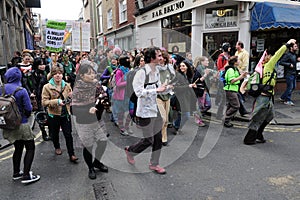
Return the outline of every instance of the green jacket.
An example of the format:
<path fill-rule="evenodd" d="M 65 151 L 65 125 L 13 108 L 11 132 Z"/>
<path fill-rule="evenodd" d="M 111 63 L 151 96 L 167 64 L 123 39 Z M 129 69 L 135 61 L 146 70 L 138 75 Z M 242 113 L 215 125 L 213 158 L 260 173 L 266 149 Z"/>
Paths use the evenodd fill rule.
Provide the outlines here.
<path fill-rule="evenodd" d="M 239 72 L 236 67 L 234 70 L 233 68 L 229 68 L 226 72 L 225 76 L 226 84 L 223 89 L 226 91 L 230 91 L 237 92 L 239 91 L 239 88 L 240 80 L 237 81 L 233 83 L 231 83 L 231 80 L 236 78 L 240 76 Z"/>
<path fill-rule="evenodd" d="M 266 84 L 269 79 L 270 78 L 272 73 L 275 69 L 276 64 L 278 61 L 286 51 L 287 49 L 286 45 L 282 45 L 281 48 L 276 51 L 276 52 L 267 63 L 264 64 L 263 75 L 263 77 L 262 84 Z M 276 83 L 276 77 L 277 79 L 276 73 L 275 73 L 269 85 L 273 86 L 273 89 L 268 91 L 274 95 L 274 87 Z"/>

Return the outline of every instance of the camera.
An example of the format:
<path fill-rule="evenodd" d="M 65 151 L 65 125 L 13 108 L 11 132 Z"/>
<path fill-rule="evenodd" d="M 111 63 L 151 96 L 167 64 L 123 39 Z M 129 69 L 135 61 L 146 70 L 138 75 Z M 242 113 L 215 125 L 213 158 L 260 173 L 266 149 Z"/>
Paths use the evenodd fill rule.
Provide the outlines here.
<path fill-rule="evenodd" d="M 68 97 L 61 102 L 64 104 L 70 104 L 72 101 L 71 97 L 68 96 Z"/>

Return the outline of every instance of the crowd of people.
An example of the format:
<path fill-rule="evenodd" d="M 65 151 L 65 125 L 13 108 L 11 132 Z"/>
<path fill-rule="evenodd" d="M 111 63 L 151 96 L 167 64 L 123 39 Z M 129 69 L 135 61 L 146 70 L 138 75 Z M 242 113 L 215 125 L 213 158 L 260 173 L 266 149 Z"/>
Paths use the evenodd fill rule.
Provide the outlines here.
<path fill-rule="evenodd" d="M 244 116 L 252 113 L 243 106 L 247 96 L 240 90 L 243 82 L 248 80 L 249 53 L 244 49 L 244 43 L 237 40 L 233 56 L 230 44 L 226 42 L 222 44 L 222 52 L 219 56 L 214 66 L 209 63 L 209 58 L 205 56 L 196 56 L 192 61 L 192 54 L 188 51 L 184 57 L 176 52 L 168 52 L 165 48 L 152 47 L 126 52 L 117 47 L 100 50 L 92 50 L 88 53 L 73 52 L 69 50 L 59 53 L 39 50 L 33 51 L 25 50 L 21 53 L 16 51 L 5 74 L 7 92 L 12 92 L 18 86 L 22 86 L 22 90 L 16 96 L 17 102 L 23 116 L 22 125 L 11 133 L 4 131 L 4 137 L 14 144 L 15 150 L 13 157 L 13 180 L 22 179 L 22 183 L 31 183 L 40 179 L 40 175 L 35 175 L 30 171 L 35 152 L 34 136 L 28 122 L 31 112 L 43 113 L 46 117 L 45 123 L 38 123 L 44 141 L 52 141 L 54 148 L 54 153 L 59 156 L 63 154 L 60 144 L 59 134 L 61 130 L 66 142 L 67 152 L 71 163 L 77 163 L 78 159 L 74 151 L 71 119 L 73 115 L 76 130 L 83 145 L 83 157 L 88 169 L 88 176 L 91 180 L 96 178 L 95 167 L 102 172 L 108 172 L 108 167 L 102 163 L 101 159 L 107 144 L 107 133 L 103 119 L 103 113 L 108 113 L 112 122 L 117 126 L 121 135 L 128 137 L 133 133 L 130 127 L 130 123 L 135 122 L 142 131 L 144 137 L 135 144 L 125 147 L 125 152 L 128 164 L 135 165 L 135 156 L 151 146 L 152 152 L 149 164 L 149 169 L 159 174 L 165 174 L 166 170 L 158 164 L 162 147 L 170 145 L 168 141 L 168 128 L 172 128 L 174 135 L 184 134 L 183 127 L 192 115 L 196 125 L 200 127 L 206 126 L 203 120 L 203 116 L 208 115 L 212 104 L 210 93 L 210 85 L 217 85 L 217 92 L 215 106 L 219 108 L 215 117 L 222 120 L 223 126 L 228 128 L 233 127 L 232 121 L 238 111 Z M 256 101 L 248 132 L 244 140 L 247 145 L 266 142 L 262 134 L 264 129 L 272 119 L 272 101 L 276 76 L 272 76 L 271 87 L 267 91 L 263 91 Z M 288 105 L 293 105 L 291 98 L 291 91 L 295 88 L 293 75 L 296 65 L 293 53 L 298 48 L 295 40 L 291 39 L 277 51 L 272 58 L 269 54 L 265 59 L 263 65 L 265 66 L 263 84 L 273 71 L 276 63 L 284 55 L 280 62 L 289 69 L 287 76 L 287 90 L 280 98 Z M 26 150 L 24 161 L 24 170 L 20 170 L 20 163 L 24 146 Z M 128 94 L 127 87 L 132 87 L 136 98 L 135 105 L 132 99 L 132 94 Z M 133 110 L 135 118 L 130 113 L 130 106 L 134 106 Z M 134 70 L 134 79 L 128 78 Z M 44 127 L 48 125 L 48 133 Z M 262 120 L 262 116 L 269 116 Z M 288 48 L 288 53 L 284 54 Z"/>

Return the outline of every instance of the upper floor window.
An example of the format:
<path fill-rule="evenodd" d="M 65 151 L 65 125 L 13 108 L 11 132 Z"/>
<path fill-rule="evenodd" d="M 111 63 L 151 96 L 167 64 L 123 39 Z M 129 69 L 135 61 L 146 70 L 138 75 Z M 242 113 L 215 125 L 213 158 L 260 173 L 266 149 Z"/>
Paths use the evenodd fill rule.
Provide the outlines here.
<path fill-rule="evenodd" d="M 101 33 L 103 32 L 103 17 L 102 10 L 102 6 L 101 1 L 98 7 L 98 11 L 99 25 L 99 31 L 98 29 L 99 33 Z"/>
<path fill-rule="evenodd" d="M 110 8 L 107 13 L 107 28 L 109 28 L 107 29 L 112 28 L 113 24 L 112 11 L 112 9 Z"/>
<path fill-rule="evenodd" d="M 120 0 L 119 3 L 119 19 L 120 23 L 127 21 L 127 0 Z"/>

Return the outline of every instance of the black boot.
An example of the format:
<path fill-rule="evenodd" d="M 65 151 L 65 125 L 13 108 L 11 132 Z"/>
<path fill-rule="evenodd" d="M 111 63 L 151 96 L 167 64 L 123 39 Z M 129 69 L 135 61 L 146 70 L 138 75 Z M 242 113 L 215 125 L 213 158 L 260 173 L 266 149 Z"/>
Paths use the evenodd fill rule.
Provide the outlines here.
<path fill-rule="evenodd" d="M 42 137 L 44 141 L 48 141 L 52 139 L 47 135 L 47 134 L 45 130 L 42 130 Z"/>
<path fill-rule="evenodd" d="M 106 166 L 98 160 L 96 158 L 93 163 L 94 168 L 100 169 L 99 170 L 99 171 L 107 173 L 108 171 L 108 167 Z"/>
<path fill-rule="evenodd" d="M 95 168 L 90 168 L 88 173 L 88 177 L 91 179 L 96 179 L 96 173 L 94 169 Z"/>
<path fill-rule="evenodd" d="M 257 132 L 256 142 L 259 143 L 265 143 L 266 141 L 264 138 L 263 134 L 262 134 L 265 128 L 268 124 L 268 122 L 264 121 L 260 127 L 259 128 Z"/>
<path fill-rule="evenodd" d="M 247 145 L 252 145 L 256 144 L 257 132 L 257 131 L 250 129 L 249 129 L 244 139 L 244 144 Z"/>

